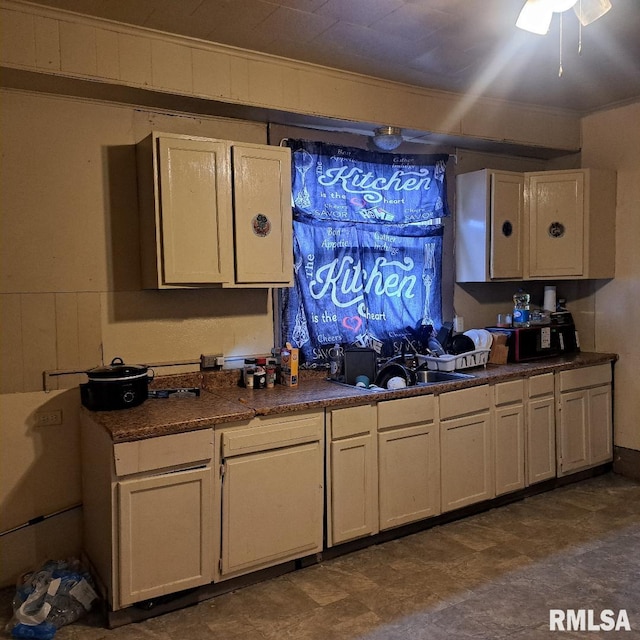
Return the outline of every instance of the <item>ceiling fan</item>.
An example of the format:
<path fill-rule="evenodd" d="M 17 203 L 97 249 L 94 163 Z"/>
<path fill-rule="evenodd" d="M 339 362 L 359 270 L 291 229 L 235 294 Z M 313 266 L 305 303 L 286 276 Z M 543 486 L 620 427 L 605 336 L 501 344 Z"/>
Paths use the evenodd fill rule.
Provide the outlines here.
<path fill-rule="evenodd" d="M 516 22 L 517 27 L 537 34 L 544 35 L 548 33 L 552 18 L 554 13 L 561 13 L 573 8 L 582 26 L 586 26 L 602 16 L 610 10 L 612 6 L 610 0 L 527 0 L 522 9 Z"/>

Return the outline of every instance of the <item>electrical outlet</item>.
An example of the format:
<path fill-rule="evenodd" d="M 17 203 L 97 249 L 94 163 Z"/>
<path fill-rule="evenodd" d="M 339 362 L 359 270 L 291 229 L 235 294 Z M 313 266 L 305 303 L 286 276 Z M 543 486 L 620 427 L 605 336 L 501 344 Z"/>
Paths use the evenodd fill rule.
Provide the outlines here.
<path fill-rule="evenodd" d="M 454 319 L 454 331 L 458 333 L 460 333 L 464 332 L 464 318 L 461 316 L 455 316 Z"/>
<path fill-rule="evenodd" d="M 56 409 L 58 410 L 46 411 L 41 411 L 35 412 L 35 426 L 39 427 L 46 426 L 50 426 L 61 425 L 63 421 L 62 409 Z"/>
<path fill-rule="evenodd" d="M 207 369 L 211 369 L 220 368 L 224 362 L 224 358 L 221 354 L 211 355 L 206 355 L 202 354 L 200 360 L 200 366 L 201 370 Z"/>

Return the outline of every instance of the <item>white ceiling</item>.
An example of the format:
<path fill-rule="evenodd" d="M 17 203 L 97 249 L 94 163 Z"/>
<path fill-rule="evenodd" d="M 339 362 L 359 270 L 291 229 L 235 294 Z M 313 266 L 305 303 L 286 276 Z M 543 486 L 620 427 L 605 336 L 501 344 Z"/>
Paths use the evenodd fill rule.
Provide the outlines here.
<path fill-rule="evenodd" d="M 640 97 L 640 0 L 611 0 L 613 7 L 607 14 L 582 30 L 582 55 L 578 55 L 578 20 L 572 10 L 563 14 L 563 76 L 559 77 L 560 14 L 555 14 L 549 35 L 539 36 L 515 28 L 515 21 L 525 0 L 39 0 L 41 4 L 146 27 L 426 87 L 461 92 L 467 91 L 529 103 L 574 109 L 586 113 Z"/>

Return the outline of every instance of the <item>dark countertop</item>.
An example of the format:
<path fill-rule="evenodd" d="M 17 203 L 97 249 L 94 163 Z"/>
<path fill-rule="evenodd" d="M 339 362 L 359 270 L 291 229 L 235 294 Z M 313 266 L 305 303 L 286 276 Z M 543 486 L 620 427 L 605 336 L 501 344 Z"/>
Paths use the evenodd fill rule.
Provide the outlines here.
<path fill-rule="evenodd" d="M 139 406 L 127 410 L 94 412 L 82 407 L 83 414 L 106 429 L 114 443 L 130 441 L 212 427 L 230 422 L 247 421 L 256 416 L 264 416 L 316 409 L 332 408 L 366 404 L 385 400 L 440 393 L 481 385 L 528 377 L 539 374 L 579 368 L 615 361 L 618 356 L 608 353 L 579 353 L 524 363 L 485 366 L 461 371 L 473 374 L 475 378 L 406 388 L 392 391 L 370 391 L 326 381 L 326 373 L 301 371 L 299 387 L 290 388 L 280 385 L 270 389 L 253 390 L 238 387 L 239 372 L 198 373 L 158 377 L 152 385 L 157 387 L 201 386 L 201 397 L 173 399 L 149 399 Z"/>

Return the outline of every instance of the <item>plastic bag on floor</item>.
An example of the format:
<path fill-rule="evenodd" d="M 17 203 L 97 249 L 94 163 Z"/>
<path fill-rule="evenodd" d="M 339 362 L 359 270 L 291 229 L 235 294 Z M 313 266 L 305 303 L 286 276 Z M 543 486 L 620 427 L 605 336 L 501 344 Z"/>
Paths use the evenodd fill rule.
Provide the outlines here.
<path fill-rule="evenodd" d="M 57 561 L 47 561 L 36 571 L 23 575 L 19 582 L 13 601 L 13 616 L 6 628 L 14 638 L 34 638 L 42 640 L 49 640 L 53 638 L 58 628 L 75 621 L 91 608 L 93 601 L 97 598 L 92 578 L 76 559 Z"/>

